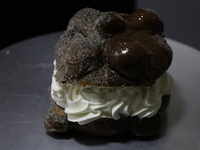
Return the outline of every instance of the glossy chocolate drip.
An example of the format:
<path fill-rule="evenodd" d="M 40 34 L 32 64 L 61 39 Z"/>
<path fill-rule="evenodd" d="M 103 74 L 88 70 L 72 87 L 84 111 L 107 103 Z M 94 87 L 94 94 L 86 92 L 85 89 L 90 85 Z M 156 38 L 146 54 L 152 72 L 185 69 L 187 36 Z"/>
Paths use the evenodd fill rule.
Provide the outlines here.
<path fill-rule="evenodd" d="M 126 20 L 120 15 L 116 13 L 110 13 L 108 16 L 105 24 L 102 24 L 102 26 L 100 26 L 100 30 L 103 29 L 103 31 L 107 33 L 110 36 L 112 36 L 116 34 L 117 33 L 123 32 L 125 30 L 126 24 Z"/>
<path fill-rule="evenodd" d="M 126 20 L 126 24 L 128 29 L 142 30 L 151 30 L 155 33 L 161 35 L 162 35 L 164 30 L 164 26 L 163 22 L 160 18 L 158 14 L 154 11 L 150 9 L 138 9 L 129 15 L 124 17 Z"/>
<path fill-rule="evenodd" d="M 113 37 L 110 43 L 109 55 L 108 62 L 111 68 L 121 75 L 123 79 L 123 77 L 132 80 L 137 84 L 134 85 L 152 85 L 155 81 L 155 79 L 162 75 L 166 71 L 170 65 L 172 60 L 172 52 L 166 41 L 162 36 L 163 28 L 163 22 L 155 12 L 151 10 L 145 9 L 141 9 L 136 11 L 129 15 L 121 15 L 121 17 L 117 17 L 110 13 L 110 19 L 107 23 L 109 27 L 114 26 L 114 22 L 125 22 L 125 24 L 115 24 L 117 30 L 115 30 L 115 34 L 112 33 Z M 106 27 L 105 32 L 108 32 Z M 141 82 L 136 82 L 139 80 Z"/>

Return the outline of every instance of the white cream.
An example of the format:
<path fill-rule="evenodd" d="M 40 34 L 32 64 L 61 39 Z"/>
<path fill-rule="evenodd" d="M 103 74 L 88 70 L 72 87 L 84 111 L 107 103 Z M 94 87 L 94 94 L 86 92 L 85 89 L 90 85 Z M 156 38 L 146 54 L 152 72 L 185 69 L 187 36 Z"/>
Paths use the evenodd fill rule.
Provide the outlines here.
<path fill-rule="evenodd" d="M 143 86 L 131 87 L 124 87 L 104 88 L 100 88 L 96 86 L 92 86 L 92 85 L 84 87 L 80 85 L 74 80 L 72 84 L 66 84 L 58 83 L 55 79 L 53 74 L 52 80 L 51 91 L 51 95 L 54 101 L 60 106 L 64 108 L 67 115 L 69 121 L 73 122 L 77 122 L 82 125 L 91 122 L 100 118 L 112 118 L 116 120 L 120 119 L 120 117 L 127 116 L 138 116 L 139 118 L 150 117 L 156 114 L 161 105 L 162 101 L 162 96 L 170 94 L 172 87 L 173 83 L 173 79 L 170 74 L 166 72 L 160 77 L 152 87 Z M 54 74 L 56 73 L 56 69 L 54 69 Z"/>

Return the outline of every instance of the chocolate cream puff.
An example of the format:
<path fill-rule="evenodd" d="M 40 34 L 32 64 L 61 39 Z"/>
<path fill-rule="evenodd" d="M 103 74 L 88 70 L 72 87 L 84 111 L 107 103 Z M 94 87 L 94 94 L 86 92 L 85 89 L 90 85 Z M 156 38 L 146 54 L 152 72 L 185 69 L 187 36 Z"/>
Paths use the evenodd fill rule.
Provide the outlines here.
<path fill-rule="evenodd" d="M 163 124 L 162 112 L 166 109 L 169 103 L 173 80 L 172 76 L 166 71 L 169 67 L 172 61 L 173 52 L 164 37 L 163 30 L 163 22 L 160 18 L 157 13 L 150 9 L 139 9 L 130 14 L 125 14 L 114 12 L 103 12 L 90 8 L 84 8 L 76 13 L 69 22 L 67 29 L 60 38 L 56 46 L 54 66 L 51 89 L 51 98 L 52 104 L 45 118 L 44 125 L 47 132 L 67 132 L 70 130 L 76 130 L 94 136 L 112 136 L 121 133 L 128 132 L 138 136 L 150 136 L 159 132 Z"/>

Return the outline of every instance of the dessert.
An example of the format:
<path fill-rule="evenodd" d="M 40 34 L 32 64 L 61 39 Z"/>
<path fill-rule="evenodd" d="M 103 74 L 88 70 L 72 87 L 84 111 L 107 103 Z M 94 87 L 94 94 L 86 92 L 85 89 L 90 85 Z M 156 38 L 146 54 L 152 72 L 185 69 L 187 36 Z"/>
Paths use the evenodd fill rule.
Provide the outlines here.
<path fill-rule="evenodd" d="M 173 52 L 164 37 L 163 30 L 163 23 L 157 13 L 150 9 L 139 9 L 130 14 L 123 14 L 115 12 L 103 12 L 90 8 L 84 8 L 76 13 L 69 22 L 67 29 L 61 37 L 56 46 L 55 54 L 54 69 L 51 88 L 51 98 L 52 104 L 46 116 L 44 123 L 47 132 L 67 132 L 70 130 L 77 130 L 84 133 L 95 136 L 111 136 L 125 132 L 129 132 L 137 136 L 150 136 L 159 132 L 163 124 L 162 112 L 167 108 L 170 100 L 170 94 L 173 83 L 173 79 L 167 71 L 172 61 Z"/>

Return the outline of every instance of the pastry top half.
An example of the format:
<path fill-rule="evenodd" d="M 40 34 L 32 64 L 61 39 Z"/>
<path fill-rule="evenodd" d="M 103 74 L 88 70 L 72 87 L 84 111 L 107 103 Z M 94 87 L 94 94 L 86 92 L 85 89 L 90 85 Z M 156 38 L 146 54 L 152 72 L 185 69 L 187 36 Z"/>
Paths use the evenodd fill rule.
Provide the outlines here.
<path fill-rule="evenodd" d="M 148 86 L 152 86 L 161 75 L 168 69 L 172 61 L 173 52 L 165 39 L 163 33 L 163 22 L 160 18 L 157 13 L 150 9 L 139 9 L 130 14 L 123 14 L 115 12 L 103 12 L 90 8 L 85 8 L 76 13 L 69 22 L 67 29 L 61 37 L 56 46 L 55 54 L 56 56 L 56 71 L 55 78 L 58 82 L 71 84 L 75 80 L 81 85 L 94 85 L 103 87 L 124 86 L 138 86 L 143 85 Z"/>

